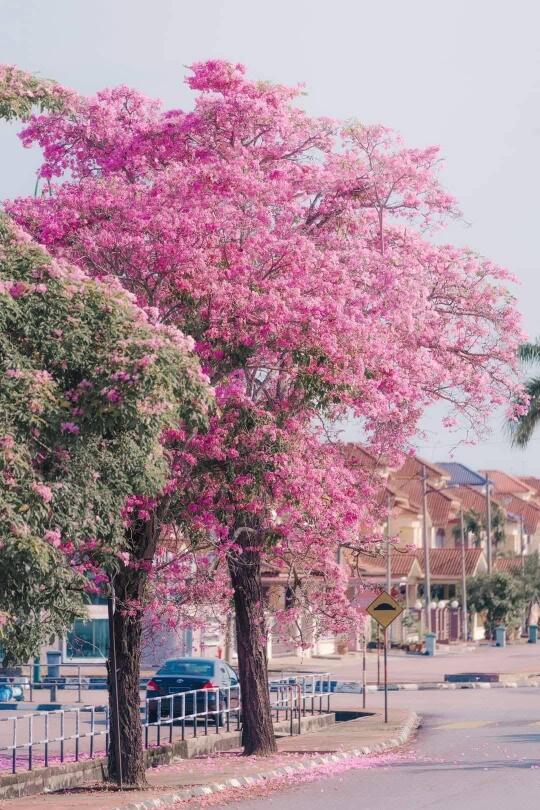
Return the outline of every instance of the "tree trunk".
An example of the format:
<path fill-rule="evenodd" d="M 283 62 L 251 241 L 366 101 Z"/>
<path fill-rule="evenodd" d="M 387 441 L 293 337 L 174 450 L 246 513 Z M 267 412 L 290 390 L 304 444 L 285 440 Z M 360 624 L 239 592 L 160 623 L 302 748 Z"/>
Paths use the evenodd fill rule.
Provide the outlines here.
<path fill-rule="evenodd" d="M 142 611 L 124 612 L 123 605 L 132 603 L 143 585 L 139 580 L 146 577 L 146 572 L 123 569 L 114 579 L 116 606 L 113 622 L 116 659 L 120 740 L 120 750 L 123 786 L 136 787 L 146 786 L 146 782 L 143 752 L 139 686 L 142 626 Z M 116 709 L 109 681 L 110 731 L 110 741 L 108 755 L 109 778 L 117 781 L 118 775 L 116 759 Z M 112 675 L 111 653 L 109 653 L 108 669 L 110 682 Z"/>
<path fill-rule="evenodd" d="M 245 755 L 269 755 L 277 751 L 274 733 L 269 696 L 263 596 L 262 589 L 260 552 L 248 546 L 242 553 L 231 553 L 229 557 L 229 568 L 234 594 L 239 672 L 242 700 L 242 741 Z"/>
<path fill-rule="evenodd" d="M 145 774 L 140 706 L 140 666 L 145 590 L 148 578 L 147 570 L 143 566 L 129 567 L 122 565 L 119 572 L 114 576 L 114 588 L 116 603 L 113 622 L 116 660 L 120 738 L 120 751 L 123 785 L 127 787 L 141 787 L 147 785 Z M 126 545 L 134 561 L 150 561 L 154 555 L 159 523 L 153 515 L 152 520 L 128 530 Z M 110 650 L 108 659 L 109 682 L 110 729 L 108 758 L 109 778 L 117 781 L 118 773 L 116 758 L 116 711 L 111 688 L 112 667 Z"/>

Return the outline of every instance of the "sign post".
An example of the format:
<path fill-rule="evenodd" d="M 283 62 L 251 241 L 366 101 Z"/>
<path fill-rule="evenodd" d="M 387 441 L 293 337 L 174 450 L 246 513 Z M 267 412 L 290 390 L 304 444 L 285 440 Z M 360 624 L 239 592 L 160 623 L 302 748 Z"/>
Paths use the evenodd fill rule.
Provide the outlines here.
<path fill-rule="evenodd" d="M 366 708 L 366 694 L 367 688 L 366 665 L 366 637 L 365 624 L 364 629 L 362 645 L 362 704 L 363 708 Z"/>
<path fill-rule="evenodd" d="M 368 605 L 367 610 L 368 614 L 374 618 L 378 625 L 378 627 L 382 627 L 384 631 L 384 722 L 388 723 L 388 690 L 387 667 L 387 629 L 394 620 L 403 612 L 403 607 L 388 593 L 383 591 Z"/>
<path fill-rule="evenodd" d="M 387 676 L 387 629 L 385 626 L 384 631 L 384 722 L 387 723 L 388 721 L 388 692 L 387 685 L 388 681 Z"/>
<path fill-rule="evenodd" d="M 381 682 L 380 671 L 381 667 L 380 656 L 381 638 L 380 627 L 377 623 L 377 630 L 376 634 L 377 644 L 377 687 L 379 688 Z"/>

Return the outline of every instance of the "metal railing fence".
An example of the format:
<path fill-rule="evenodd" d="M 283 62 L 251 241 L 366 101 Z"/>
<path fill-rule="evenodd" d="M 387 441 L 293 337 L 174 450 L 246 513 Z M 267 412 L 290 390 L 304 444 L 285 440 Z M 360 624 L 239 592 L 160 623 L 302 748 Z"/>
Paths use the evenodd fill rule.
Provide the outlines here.
<path fill-rule="evenodd" d="M 173 730 L 177 727 L 181 741 L 186 739 L 186 726 L 192 726 L 192 736 L 197 738 L 200 722 L 202 726 L 202 733 L 206 736 L 209 732 L 209 724 L 212 723 L 216 734 L 220 734 L 220 728 L 230 732 L 232 725 L 239 731 L 241 724 L 241 695 L 239 686 L 216 687 L 180 692 L 158 697 L 150 697 L 145 700 L 144 715 L 144 744 L 147 749 L 151 743 L 151 729 L 155 728 L 155 743 L 160 746 L 162 739 L 162 729 L 168 730 L 169 744 L 174 741 Z"/>
<path fill-rule="evenodd" d="M 308 714 L 330 712 L 330 673 L 306 673 L 282 672 L 278 678 L 272 678 L 269 682 L 270 693 L 274 695 L 271 706 L 277 723 L 283 718 L 290 723 L 290 736 L 294 734 L 294 722 L 296 718 L 299 735 L 302 729 L 301 720 Z M 326 703 L 326 709 L 323 709 L 323 703 Z"/>
<path fill-rule="evenodd" d="M 109 743 L 109 706 L 85 705 L 33 712 L 0 718 L 0 771 L 21 769 L 32 770 L 37 764 L 47 767 L 53 762 L 77 761 L 106 753 Z M 191 727 L 191 737 L 241 729 L 241 694 L 238 686 L 215 687 L 146 698 L 141 707 L 141 721 L 143 729 L 143 747 L 147 749 L 166 742 L 172 744 L 177 739 L 185 740 Z M 290 734 L 302 733 L 302 718 L 309 714 L 330 712 L 330 673 L 290 673 L 269 680 L 272 715 L 276 722 L 285 721 L 290 723 Z M 104 745 L 99 747 L 98 740 L 103 740 Z"/>
<path fill-rule="evenodd" d="M 82 756 L 92 758 L 98 753 L 103 753 L 108 749 L 109 726 L 109 711 L 107 706 L 89 706 L 66 708 L 45 711 L 33 712 L 23 715 L 0 717 L 0 771 L 8 768 L 15 774 L 18 767 L 26 766 L 25 770 L 32 770 L 35 765 L 47 767 L 53 762 L 78 761 Z M 97 738 L 103 738 L 104 745 L 98 751 Z M 72 750 L 66 751 L 67 745 L 73 741 Z M 83 743 L 88 740 L 87 751 L 83 750 Z"/>
<path fill-rule="evenodd" d="M 16 667 L 21 673 L 12 675 L 0 674 L 0 684 L 18 687 L 22 691 L 23 699 L 33 703 L 35 697 L 34 691 L 40 693 L 49 689 L 51 701 L 56 701 L 58 691 L 77 691 L 77 702 L 82 703 L 82 691 L 102 691 L 106 689 L 106 665 L 94 662 L 87 664 L 65 662 L 58 665 L 51 666 L 44 664 L 39 666 L 39 680 L 35 678 L 36 664 L 27 664 Z M 103 675 L 94 674 L 96 669 L 102 669 Z M 59 669 L 62 671 L 60 675 L 51 675 Z M 70 673 L 66 675 L 66 670 Z"/>

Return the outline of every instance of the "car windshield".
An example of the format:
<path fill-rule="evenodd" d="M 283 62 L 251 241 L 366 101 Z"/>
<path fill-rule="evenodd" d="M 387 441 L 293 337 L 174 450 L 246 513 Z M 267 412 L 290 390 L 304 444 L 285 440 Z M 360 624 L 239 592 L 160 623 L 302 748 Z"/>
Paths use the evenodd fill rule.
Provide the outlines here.
<path fill-rule="evenodd" d="M 212 677 L 214 674 L 214 665 L 212 662 L 192 660 L 172 660 L 165 663 L 157 672 L 158 675 L 181 675 L 199 677 Z"/>

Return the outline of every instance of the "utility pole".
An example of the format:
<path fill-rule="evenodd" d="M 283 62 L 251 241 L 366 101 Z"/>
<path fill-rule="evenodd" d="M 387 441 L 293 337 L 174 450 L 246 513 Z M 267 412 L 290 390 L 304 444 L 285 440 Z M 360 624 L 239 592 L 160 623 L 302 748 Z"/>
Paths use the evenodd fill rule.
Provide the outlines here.
<path fill-rule="evenodd" d="M 422 530 L 424 558 L 425 586 L 425 604 L 426 626 L 426 632 L 431 632 L 431 611 L 430 607 L 431 601 L 431 585 L 430 570 L 428 534 L 427 519 L 427 475 L 425 465 L 422 465 Z"/>
<path fill-rule="evenodd" d="M 468 619 L 466 574 L 465 551 L 465 531 L 463 507 L 461 505 L 460 510 L 461 549 L 461 563 L 462 585 L 462 635 L 465 642 L 467 641 L 468 633 Z"/>
<path fill-rule="evenodd" d="M 491 505 L 490 482 L 486 472 L 486 540 L 487 546 L 486 550 L 487 554 L 487 562 L 488 574 L 492 574 L 492 552 L 491 529 Z"/>
<path fill-rule="evenodd" d="M 387 537 L 386 544 L 386 590 L 388 594 L 391 594 L 391 555 L 390 532 L 390 523 L 391 497 L 388 493 L 387 500 L 387 520 L 386 533 Z M 392 630 L 391 629 L 389 638 L 390 644 L 392 639 Z M 386 646 L 387 637 L 385 632 L 385 644 Z"/>
<path fill-rule="evenodd" d="M 362 639 L 362 707 L 366 709 L 367 676 L 366 669 L 366 650 L 367 646 L 366 633 L 366 623 L 364 622 L 363 634 Z"/>
<path fill-rule="evenodd" d="M 525 564 L 525 556 L 524 533 L 523 516 L 521 513 L 520 518 L 520 545 L 521 563 L 522 571 L 524 570 Z"/>

